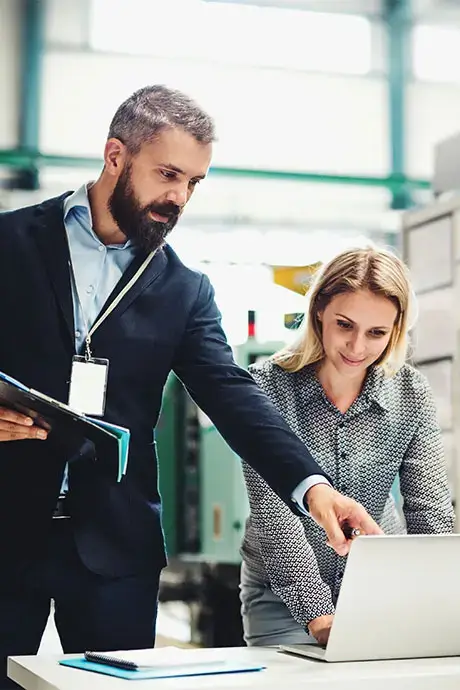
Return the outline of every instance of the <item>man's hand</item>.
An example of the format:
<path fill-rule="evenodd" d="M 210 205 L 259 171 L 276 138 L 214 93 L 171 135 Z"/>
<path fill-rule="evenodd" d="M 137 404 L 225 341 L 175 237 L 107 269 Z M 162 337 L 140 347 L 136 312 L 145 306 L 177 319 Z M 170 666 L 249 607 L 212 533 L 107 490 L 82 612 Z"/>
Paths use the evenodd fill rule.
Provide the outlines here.
<path fill-rule="evenodd" d="M 6 408 L 0 407 L 0 442 L 9 441 L 29 439 L 41 439 L 43 440 L 47 438 L 47 432 L 34 424 L 31 418 Z"/>
<path fill-rule="evenodd" d="M 351 541 L 343 532 L 343 528 L 346 524 L 352 529 L 357 529 L 362 534 L 384 534 L 377 524 L 368 514 L 362 505 L 338 492 L 327 484 L 316 484 L 308 491 L 304 499 L 313 518 L 326 532 L 328 539 L 328 543 L 339 555 L 344 556 L 349 552 Z"/>
<path fill-rule="evenodd" d="M 311 621 L 308 625 L 308 630 L 309 634 L 313 636 L 319 644 L 324 646 L 327 644 L 332 624 L 334 619 L 334 615 L 324 615 L 316 618 Z"/>

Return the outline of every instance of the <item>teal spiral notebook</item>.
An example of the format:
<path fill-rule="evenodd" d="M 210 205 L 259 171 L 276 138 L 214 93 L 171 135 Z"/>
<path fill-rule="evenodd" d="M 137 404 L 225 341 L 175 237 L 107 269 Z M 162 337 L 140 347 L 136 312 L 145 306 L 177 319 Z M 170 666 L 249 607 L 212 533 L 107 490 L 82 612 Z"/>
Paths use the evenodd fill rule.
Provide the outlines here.
<path fill-rule="evenodd" d="M 138 680 L 155 679 L 176 678 L 190 676 L 252 672 L 264 670 L 265 666 L 229 661 L 205 661 L 201 664 L 197 663 L 187 664 L 158 665 L 158 667 L 142 668 L 135 670 L 128 670 L 107 664 L 90 661 L 83 658 L 67 659 L 59 661 L 60 665 L 74 668 L 90 672 L 94 672 L 128 680 Z"/>

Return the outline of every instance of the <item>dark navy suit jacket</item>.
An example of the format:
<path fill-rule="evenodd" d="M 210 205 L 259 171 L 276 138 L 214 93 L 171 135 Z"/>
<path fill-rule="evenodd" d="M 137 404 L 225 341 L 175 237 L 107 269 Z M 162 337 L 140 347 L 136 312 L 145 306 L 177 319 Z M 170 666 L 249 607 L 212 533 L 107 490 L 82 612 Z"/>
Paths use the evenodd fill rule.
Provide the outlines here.
<path fill-rule="evenodd" d="M 127 476 L 117 484 L 113 461 L 102 451 L 85 444 L 71 463 L 69 475 L 72 522 L 80 556 L 90 569 L 103 575 L 120 576 L 157 570 L 166 564 L 157 481 L 157 461 L 153 430 L 158 419 L 165 380 L 173 369 L 196 402 L 211 419 L 236 453 L 254 467 L 284 501 L 291 504 L 291 493 L 304 478 L 312 474 L 324 474 L 251 377 L 235 363 L 220 324 L 220 316 L 208 277 L 183 265 L 169 245 L 159 250 L 145 272 L 92 336 L 92 355 L 110 360 L 105 419 L 131 429 L 131 444 Z M 63 196 L 35 206 L 0 214 L 0 369 L 24 383 L 67 403 L 71 363 L 75 345 L 68 249 L 63 221 Z M 32 440 L 0 443 L 0 542 L 2 550 L 2 571 L 12 573 L 28 564 L 43 549 L 62 480 L 65 463 L 75 456 L 75 448 L 51 432 L 47 441 Z M 139 267 L 146 254 L 139 252 L 107 301 L 106 307 Z"/>

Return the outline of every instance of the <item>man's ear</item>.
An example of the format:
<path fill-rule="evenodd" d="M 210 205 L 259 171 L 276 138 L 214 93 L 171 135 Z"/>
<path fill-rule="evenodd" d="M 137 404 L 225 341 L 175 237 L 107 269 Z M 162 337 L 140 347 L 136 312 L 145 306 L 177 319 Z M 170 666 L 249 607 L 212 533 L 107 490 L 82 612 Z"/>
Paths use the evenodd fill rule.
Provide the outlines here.
<path fill-rule="evenodd" d="M 111 138 L 107 140 L 104 151 L 104 160 L 105 168 L 109 174 L 118 177 L 127 159 L 127 150 L 125 145 L 118 139 L 114 138 Z"/>

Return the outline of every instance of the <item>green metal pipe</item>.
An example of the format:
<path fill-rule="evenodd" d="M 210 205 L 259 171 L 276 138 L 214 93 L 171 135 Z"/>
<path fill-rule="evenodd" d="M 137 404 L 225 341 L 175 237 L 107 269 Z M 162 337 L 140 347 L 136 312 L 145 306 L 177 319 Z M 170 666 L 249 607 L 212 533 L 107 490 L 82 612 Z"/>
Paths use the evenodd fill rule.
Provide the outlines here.
<path fill-rule="evenodd" d="M 19 143 L 21 148 L 32 151 L 38 151 L 39 141 L 39 122 L 42 63 L 44 36 L 44 0 L 22 0 L 21 7 L 21 53 L 22 57 L 21 74 L 20 100 Z M 38 171 L 34 160 L 31 160 L 29 165 L 18 170 L 17 186 L 28 189 L 37 189 L 39 186 Z"/>
<path fill-rule="evenodd" d="M 410 8 L 408 0 L 386 0 L 385 6 L 386 10 L 385 14 L 388 36 L 389 61 L 388 68 L 388 91 L 390 126 L 391 160 L 391 170 L 394 175 L 404 176 L 406 168 L 405 163 L 405 157 L 406 139 L 405 135 L 406 107 L 406 86 L 410 69 L 409 50 Z M 393 191 L 392 209 L 405 209 L 412 205 L 412 201 L 409 186 L 401 185 L 398 189 Z"/>
<path fill-rule="evenodd" d="M 270 170 L 214 166 L 210 170 L 210 176 L 235 177 L 270 180 L 282 180 L 314 183 L 363 186 L 367 187 L 384 188 L 395 191 L 406 185 L 416 189 L 430 189 L 430 181 L 418 179 L 411 179 L 395 174 L 387 176 L 366 176 L 327 174 L 309 172 Z M 22 149 L 12 149 L 10 150 L 0 150 L 0 165 L 18 169 L 35 165 L 39 168 L 48 167 L 58 167 L 101 168 L 102 160 L 95 157 L 79 157 L 39 153 Z"/>

